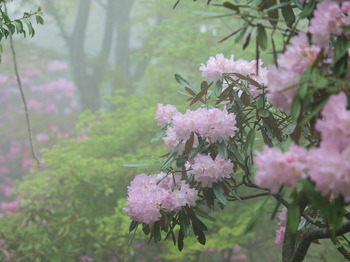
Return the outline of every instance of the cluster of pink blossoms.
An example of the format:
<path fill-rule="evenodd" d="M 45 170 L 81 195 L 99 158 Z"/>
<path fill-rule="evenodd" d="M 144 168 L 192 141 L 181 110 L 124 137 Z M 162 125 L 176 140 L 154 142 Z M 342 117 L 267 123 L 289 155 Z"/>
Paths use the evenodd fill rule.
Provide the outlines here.
<path fill-rule="evenodd" d="M 155 118 L 158 120 L 158 124 L 163 127 L 167 124 L 173 124 L 167 128 L 166 135 L 163 139 L 169 150 L 173 150 L 180 141 L 183 141 L 178 150 L 178 154 L 182 154 L 184 150 L 186 141 L 189 139 L 192 133 L 196 134 L 195 137 L 194 147 L 198 146 L 198 140 L 197 135 L 211 143 L 220 142 L 227 140 L 235 135 L 235 131 L 237 130 L 235 116 L 234 114 L 229 114 L 226 108 L 222 110 L 215 108 L 208 109 L 200 108 L 194 111 L 187 110 L 185 114 L 178 112 L 174 106 L 168 105 L 164 106 L 159 103 Z"/>
<path fill-rule="evenodd" d="M 279 57 L 278 62 L 282 69 L 279 71 L 275 65 L 269 67 L 267 75 L 268 83 L 268 91 L 267 98 L 273 106 L 283 108 L 288 112 L 299 87 L 300 78 L 309 66 L 314 64 L 321 49 L 315 45 L 309 45 L 307 37 L 305 33 L 300 33 L 292 39 L 292 44 L 288 46 L 285 52 Z"/>
<path fill-rule="evenodd" d="M 262 153 L 256 151 L 255 165 L 259 168 L 255 175 L 255 181 L 258 186 L 264 188 L 268 188 L 273 193 L 277 193 L 279 185 L 282 184 L 286 186 L 294 186 L 297 184 L 300 177 L 304 177 L 306 176 L 304 171 L 307 167 L 307 159 L 306 161 L 307 152 L 305 148 L 299 147 L 295 144 L 292 144 L 288 152 L 284 153 L 277 147 L 267 147 L 266 145 Z"/>
<path fill-rule="evenodd" d="M 240 79 L 231 73 L 237 73 L 248 76 L 262 85 L 266 85 L 267 81 L 266 79 L 267 69 L 261 67 L 263 63 L 260 59 L 259 62 L 259 75 L 256 75 L 256 60 L 249 62 L 245 60 L 241 59 L 234 61 L 234 57 L 232 54 L 230 59 L 226 59 L 223 54 L 217 54 L 215 58 L 214 57 L 210 57 L 205 66 L 203 63 L 200 68 L 200 71 L 202 71 L 202 75 L 209 81 L 217 82 L 223 80 L 223 73 L 230 73 L 230 77 L 236 80 Z M 262 91 L 257 89 L 257 87 L 250 85 L 249 88 L 249 92 L 254 96 L 259 95 Z"/>
<path fill-rule="evenodd" d="M 340 35 L 344 33 L 349 36 L 350 30 L 345 28 L 350 25 L 350 2 L 345 1 L 341 4 L 341 8 L 337 1 L 325 0 L 317 5 L 317 8 L 314 12 L 314 16 L 310 23 L 308 30 L 312 35 L 312 41 L 319 46 L 324 48 L 328 48 L 331 35 Z"/>
<path fill-rule="evenodd" d="M 187 175 L 194 175 L 194 180 L 201 183 L 201 187 L 212 187 L 212 184 L 223 180 L 223 178 L 230 178 L 230 174 L 232 174 L 234 165 L 230 160 L 225 160 L 218 154 L 214 160 L 208 155 L 203 155 L 199 154 L 193 158 L 190 162 L 187 162 L 186 166 L 189 170 Z"/>
<path fill-rule="evenodd" d="M 255 181 L 258 186 L 271 190 L 271 192 L 276 193 L 280 184 L 287 186 L 296 186 L 300 177 L 309 177 L 315 184 L 315 188 L 325 196 L 332 194 L 335 198 L 341 195 L 346 201 L 350 201 L 350 111 L 346 110 L 347 104 L 347 98 L 344 92 L 331 96 L 321 114 L 323 119 L 316 121 L 316 128 L 321 134 L 322 141 L 319 148 L 313 148 L 308 152 L 303 148 L 293 144 L 288 152 L 283 154 L 278 148 L 272 148 L 266 147 L 261 153 L 257 152 L 256 163 L 258 170 L 255 175 Z"/>
<path fill-rule="evenodd" d="M 279 230 L 276 230 L 276 236 L 275 243 L 279 249 L 281 249 L 283 248 L 283 244 L 286 227 L 287 213 L 287 208 L 284 207 L 278 217 L 279 219 L 279 223 L 277 224 L 281 227 L 280 228 Z"/>
<path fill-rule="evenodd" d="M 331 96 L 322 112 L 323 119 L 316 122 L 316 128 L 321 134 L 322 141 L 319 148 L 310 149 L 308 161 L 309 165 L 308 175 L 315 183 L 316 187 L 325 197 L 331 193 L 336 197 L 340 195 L 344 196 L 346 201 L 350 201 L 350 115 L 350 111 L 346 110 L 348 102 L 344 92 Z"/>
<path fill-rule="evenodd" d="M 308 30 L 312 35 L 312 40 L 313 44 L 309 45 L 308 39 L 305 33 L 300 33 L 292 39 L 292 44 L 288 46 L 286 52 L 283 53 L 278 60 L 281 70 L 278 70 L 276 66 L 270 66 L 267 73 L 268 89 L 267 99 L 273 106 L 282 108 L 289 112 L 293 100 L 299 87 L 301 77 L 309 66 L 311 66 L 315 63 L 322 48 L 324 48 L 324 55 L 328 55 L 328 59 L 323 60 L 324 63 L 330 63 L 333 56 L 333 51 L 329 45 L 331 35 L 342 35 L 340 34 L 350 35 L 350 2 L 346 2 L 326 0 L 317 5 L 317 8 L 314 12 L 314 16 L 311 20 Z"/>
<path fill-rule="evenodd" d="M 197 190 L 190 188 L 186 181 L 180 179 L 172 174 L 159 173 L 161 174 L 150 175 L 140 174 L 135 177 L 128 188 L 128 198 L 127 202 L 128 208 L 123 208 L 133 220 L 147 224 L 157 221 L 161 218 L 160 208 L 168 212 L 179 211 L 184 206 L 195 206 L 196 202 L 199 198 Z M 161 183 L 157 184 L 161 179 Z"/>

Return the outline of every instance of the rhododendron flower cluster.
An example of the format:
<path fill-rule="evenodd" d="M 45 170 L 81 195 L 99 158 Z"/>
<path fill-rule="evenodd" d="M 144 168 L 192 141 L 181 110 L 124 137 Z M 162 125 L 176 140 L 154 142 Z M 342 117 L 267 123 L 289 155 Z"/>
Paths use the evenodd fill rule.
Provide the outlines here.
<path fill-rule="evenodd" d="M 240 79 L 231 73 L 237 73 L 248 76 L 262 85 L 267 85 L 266 73 L 267 75 L 267 69 L 261 67 L 263 63 L 261 59 L 258 60 L 259 64 L 259 75 L 256 75 L 256 66 L 257 60 L 252 60 L 251 62 L 241 59 L 234 61 L 234 56 L 232 55 L 230 59 L 226 59 L 223 54 L 217 54 L 215 58 L 214 57 L 210 57 L 205 66 L 203 63 L 200 68 L 200 71 L 202 71 L 202 75 L 209 81 L 217 82 L 218 81 L 223 81 L 223 74 L 227 73 L 231 74 L 230 77 L 236 80 Z M 249 91 L 254 97 L 262 93 L 262 90 L 258 90 L 256 86 L 249 85 Z"/>
<path fill-rule="evenodd" d="M 279 223 L 277 224 L 281 227 L 280 228 L 279 230 L 276 230 L 276 236 L 275 243 L 279 249 L 281 249 L 283 248 L 283 244 L 286 227 L 287 213 L 287 208 L 284 207 L 278 217 L 279 219 Z"/>
<path fill-rule="evenodd" d="M 273 148 L 265 147 L 262 153 L 257 152 L 256 163 L 258 170 L 255 175 L 255 181 L 258 186 L 269 189 L 274 193 L 276 193 L 280 184 L 287 186 L 292 186 L 296 185 L 300 177 L 309 177 L 315 184 L 315 188 L 323 194 L 321 195 L 328 196 L 332 193 L 335 198 L 341 195 L 348 201 L 350 200 L 350 119 L 350 111 L 346 110 L 347 104 L 347 98 L 344 92 L 331 96 L 321 114 L 323 118 L 316 121 L 316 128 L 321 134 L 322 141 L 319 148 L 313 148 L 308 152 L 303 148 L 293 144 L 287 153 L 283 153 L 277 148 Z M 307 173 L 304 172 L 307 168 Z"/>
<path fill-rule="evenodd" d="M 225 160 L 218 154 L 214 160 L 208 155 L 197 154 L 190 162 L 189 161 L 186 165 L 189 170 L 187 175 L 194 175 L 194 180 L 201 183 L 201 187 L 212 187 L 212 184 L 219 182 L 223 180 L 223 178 L 230 178 L 230 174 L 232 174 L 234 165 L 230 160 Z"/>
<path fill-rule="evenodd" d="M 317 121 L 316 128 L 321 134 L 322 141 L 320 147 L 310 150 L 309 159 L 309 170 L 308 175 L 315 183 L 317 189 L 325 196 L 331 193 L 336 197 L 340 195 L 344 196 L 348 202 L 350 199 L 350 130 L 350 111 L 346 110 L 347 104 L 348 104 L 346 95 L 343 92 L 336 95 L 331 96 L 324 108 L 322 112 L 323 119 Z"/>
<path fill-rule="evenodd" d="M 161 217 L 160 209 L 164 209 L 166 212 L 179 211 L 184 206 L 195 206 L 196 202 L 199 198 L 197 190 L 190 188 L 186 181 L 182 180 L 178 177 L 172 174 L 161 173 L 159 174 L 152 174 L 148 176 L 144 174 L 137 175 L 128 188 L 128 198 L 127 202 L 128 208 L 124 208 L 131 218 L 136 221 L 148 224 L 152 222 L 158 221 Z M 157 185 L 160 180 L 161 182 Z"/>
<path fill-rule="evenodd" d="M 267 188 L 273 193 L 277 193 L 279 185 L 282 184 L 289 187 L 294 186 L 297 184 L 300 177 L 305 177 L 306 175 L 304 170 L 307 168 L 307 150 L 292 143 L 290 148 L 288 152 L 284 153 L 277 147 L 267 147 L 266 145 L 262 153 L 256 151 L 255 165 L 259 168 L 255 175 L 255 181 L 258 186 L 262 188 Z"/>
<path fill-rule="evenodd" d="M 198 145 L 197 135 L 201 136 L 202 139 L 207 139 L 210 143 L 220 142 L 227 140 L 235 135 L 235 131 L 237 130 L 235 116 L 234 114 L 229 114 L 226 108 L 222 110 L 215 108 L 208 109 L 200 108 L 194 111 L 188 110 L 183 114 L 177 112 L 176 108 L 169 105 L 166 106 L 158 105 L 158 109 L 156 114 L 156 118 L 160 126 L 165 126 L 166 123 L 173 125 L 167 128 L 166 135 L 163 139 L 169 150 L 173 150 L 181 141 L 183 141 L 178 150 L 178 154 L 182 154 L 184 150 L 186 141 L 189 139 L 192 133 L 196 133 L 194 147 Z"/>
<path fill-rule="evenodd" d="M 268 85 L 268 91 L 267 98 L 273 106 L 282 108 L 289 112 L 293 100 L 299 87 L 300 78 L 309 66 L 313 65 L 321 49 L 315 45 L 309 45 L 307 35 L 301 32 L 292 39 L 292 44 L 288 46 L 285 52 L 279 57 L 278 62 L 282 69 L 280 72 L 275 65 L 270 66 L 267 73 Z"/>
<path fill-rule="evenodd" d="M 310 24 L 308 30 L 312 35 L 312 41 L 322 47 L 328 48 L 331 35 L 341 35 L 343 31 L 348 36 L 350 32 L 350 30 L 345 27 L 350 25 L 350 2 L 343 2 L 341 8 L 337 1 L 325 0 L 317 5 L 317 9 L 313 13 L 314 17 L 311 19 Z M 343 16 L 342 14 L 346 14 Z"/>

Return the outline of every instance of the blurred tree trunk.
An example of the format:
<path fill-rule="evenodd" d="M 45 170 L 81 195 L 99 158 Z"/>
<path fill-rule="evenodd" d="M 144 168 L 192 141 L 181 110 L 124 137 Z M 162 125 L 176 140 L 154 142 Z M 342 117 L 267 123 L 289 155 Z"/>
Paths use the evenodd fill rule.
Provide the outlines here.
<path fill-rule="evenodd" d="M 90 110 L 95 111 L 99 109 L 101 104 L 100 88 L 113 44 L 114 43 L 115 56 L 114 60 L 116 72 L 113 82 L 115 88 L 126 87 L 133 90 L 132 86 L 133 78 L 132 68 L 130 58 L 131 53 L 130 44 L 130 28 L 127 24 L 135 0 L 107 0 L 106 3 L 99 1 L 98 2 L 105 10 L 105 20 L 104 33 L 99 56 L 91 65 L 86 62 L 86 54 L 85 50 L 86 34 L 89 16 L 91 11 L 92 0 L 80 0 L 76 20 L 75 18 L 74 28 L 70 36 L 66 31 L 66 27 L 54 6 L 52 2 L 47 2 L 48 9 L 50 13 L 54 18 L 60 30 L 61 34 L 68 46 L 72 68 L 74 81 L 78 88 L 83 110 Z M 142 75 L 144 70 L 141 70 Z"/>

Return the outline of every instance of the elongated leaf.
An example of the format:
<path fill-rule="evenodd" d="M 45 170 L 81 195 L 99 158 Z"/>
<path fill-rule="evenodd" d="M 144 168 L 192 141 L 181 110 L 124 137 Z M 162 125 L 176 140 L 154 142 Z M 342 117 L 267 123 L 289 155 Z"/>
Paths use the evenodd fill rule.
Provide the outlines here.
<path fill-rule="evenodd" d="M 133 231 L 138 225 L 140 223 L 138 221 L 132 220 L 129 227 L 129 232 Z"/>
<path fill-rule="evenodd" d="M 208 229 L 204 223 L 194 215 L 189 215 L 190 218 L 193 224 L 197 226 L 196 227 L 203 231 L 207 231 Z"/>
<path fill-rule="evenodd" d="M 224 7 L 230 9 L 234 11 L 238 14 L 240 13 L 239 7 L 235 5 L 231 4 L 233 3 L 228 2 L 224 2 L 223 5 Z"/>
<path fill-rule="evenodd" d="M 257 35 L 258 40 L 258 44 L 262 50 L 266 50 L 268 41 L 267 40 L 267 35 L 264 27 L 260 24 L 258 24 Z"/>
<path fill-rule="evenodd" d="M 288 207 L 287 216 L 287 224 L 286 229 L 287 229 L 289 233 L 294 234 L 297 232 L 300 221 L 300 212 L 299 207 L 295 201 Z"/>
<path fill-rule="evenodd" d="M 217 81 L 215 87 L 215 95 L 218 97 L 220 97 L 222 90 L 223 86 L 223 82 L 221 81 Z"/>
<path fill-rule="evenodd" d="M 277 26 L 279 16 L 278 12 L 278 8 L 279 8 L 281 4 L 277 5 L 277 1 L 275 0 L 265 0 L 266 4 L 267 2 L 269 6 L 268 7 L 266 10 L 268 14 L 269 21 L 272 26 L 275 27 Z"/>
<path fill-rule="evenodd" d="M 201 91 L 194 97 L 190 104 L 191 105 L 192 105 L 198 101 L 201 100 L 203 103 L 204 101 L 202 99 L 203 96 L 207 94 L 208 88 L 209 90 L 210 85 L 207 85 L 206 83 L 205 87 L 203 87 Z"/>
<path fill-rule="evenodd" d="M 245 42 L 243 46 L 243 50 L 244 50 L 249 46 L 251 34 L 250 32 L 246 38 Z"/>
<path fill-rule="evenodd" d="M 282 15 L 286 23 L 289 28 L 293 28 L 293 24 L 295 23 L 296 19 L 293 9 L 290 4 L 290 1 L 288 0 L 280 0 L 281 4 L 288 4 L 281 8 L 282 12 Z"/>
<path fill-rule="evenodd" d="M 228 158 L 228 154 L 227 147 L 224 141 L 220 143 L 217 143 L 218 152 L 223 159 L 227 160 Z"/>
<path fill-rule="evenodd" d="M 188 236 L 190 232 L 189 223 L 187 215 L 185 212 L 186 211 L 181 210 L 179 213 L 179 218 L 180 228 L 180 232 L 181 230 L 184 236 Z"/>
<path fill-rule="evenodd" d="M 184 241 L 184 236 L 182 230 L 179 230 L 178 235 L 178 250 L 181 251 L 182 251 L 182 250 L 184 246 L 183 239 Z"/>
<path fill-rule="evenodd" d="M 249 132 L 247 136 L 246 141 L 243 147 L 243 152 L 246 157 L 250 155 L 252 151 L 254 143 L 255 137 L 256 132 L 254 128 L 252 128 Z"/>
<path fill-rule="evenodd" d="M 180 75 L 179 74 L 175 74 L 174 76 L 176 80 L 179 84 L 183 86 L 191 89 L 193 88 L 191 84 L 185 79 Z"/>
<path fill-rule="evenodd" d="M 157 132 L 157 133 L 153 139 L 152 137 L 151 143 L 154 143 L 158 141 L 163 138 L 166 134 L 166 132 L 167 128 L 165 127 L 163 128 Z"/>
<path fill-rule="evenodd" d="M 301 112 L 301 98 L 300 100 L 299 96 L 295 96 L 292 103 L 291 108 L 291 112 L 290 114 L 293 120 L 296 121 L 297 121 L 299 116 Z"/>
<path fill-rule="evenodd" d="M 221 185 L 222 184 L 214 183 L 213 184 L 213 189 L 215 196 L 219 202 L 223 205 L 227 205 L 228 202 L 224 193 L 224 191 Z"/>
<path fill-rule="evenodd" d="M 193 230 L 195 234 L 196 237 L 197 235 L 197 240 L 200 244 L 205 245 L 206 241 L 206 238 L 204 233 L 201 229 L 197 227 L 197 225 L 193 223 L 192 226 L 193 226 Z"/>
<path fill-rule="evenodd" d="M 213 222 L 216 222 L 216 219 L 212 217 L 205 212 L 201 210 L 197 207 L 194 207 L 192 208 L 196 214 L 200 216 Z"/>
<path fill-rule="evenodd" d="M 237 160 L 242 164 L 244 164 L 244 160 L 241 154 L 238 150 L 236 146 L 230 141 L 229 140 L 228 144 L 230 151 L 231 149 L 233 153 Z"/>
<path fill-rule="evenodd" d="M 154 228 L 154 242 L 156 243 L 160 241 L 161 239 L 161 234 L 160 225 L 159 221 L 156 221 L 153 226 Z"/>
<path fill-rule="evenodd" d="M 147 167 L 154 166 L 154 164 L 125 164 L 122 166 L 128 167 L 132 167 L 136 168 L 141 167 Z"/>

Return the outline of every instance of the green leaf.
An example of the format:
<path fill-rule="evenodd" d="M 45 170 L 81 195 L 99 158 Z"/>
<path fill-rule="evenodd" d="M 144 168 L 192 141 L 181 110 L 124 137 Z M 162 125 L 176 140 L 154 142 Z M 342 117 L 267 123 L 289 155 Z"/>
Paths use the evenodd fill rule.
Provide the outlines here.
<path fill-rule="evenodd" d="M 228 202 L 224 193 L 224 191 L 221 185 L 222 184 L 214 183 L 213 184 L 213 190 L 216 197 L 219 202 L 223 205 L 227 205 Z"/>
<path fill-rule="evenodd" d="M 215 93 L 216 97 L 219 97 L 221 94 L 223 86 L 223 82 L 221 81 L 217 81 L 215 87 Z"/>
<path fill-rule="evenodd" d="M 181 230 L 184 236 L 188 236 L 190 232 L 189 223 L 187 215 L 185 212 L 186 211 L 180 210 L 179 215 L 179 220 L 180 228 L 180 232 Z"/>
<path fill-rule="evenodd" d="M 197 225 L 193 223 L 192 226 L 193 226 L 193 230 L 196 237 L 197 235 L 197 240 L 200 244 L 205 245 L 206 241 L 206 238 L 204 233 L 203 230 L 198 227 L 197 226 Z"/>
<path fill-rule="evenodd" d="M 193 89 L 193 88 L 189 82 L 180 75 L 179 74 L 175 74 L 174 76 L 177 82 L 181 85 L 188 88 Z"/>
<path fill-rule="evenodd" d="M 154 236 L 154 242 L 156 243 L 160 241 L 161 240 L 161 236 L 160 223 L 159 221 L 156 221 L 153 226 Z"/>
<path fill-rule="evenodd" d="M 312 13 L 314 10 L 316 6 L 316 1 L 314 0 L 309 0 L 311 1 L 306 2 L 306 4 L 301 13 L 300 14 L 300 18 L 305 18 L 312 14 Z"/>
<path fill-rule="evenodd" d="M 275 4 L 278 2 L 275 0 L 268 0 L 264 2 L 267 3 L 268 3 L 269 6 L 266 10 L 268 14 L 269 21 L 272 26 L 275 27 L 277 26 L 279 16 L 278 9 L 281 5 L 282 4 Z"/>
<path fill-rule="evenodd" d="M 189 216 L 193 224 L 194 225 L 199 229 L 203 231 L 207 231 L 208 229 L 204 223 L 194 215 L 189 214 Z"/>
<path fill-rule="evenodd" d="M 286 229 L 287 229 L 289 233 L 294 234 L 297 232 L 300 221 L 300 212 L 299 207 L 296 202 L 297 201 L 293 201 L 293 203 L 288 207 L 287 216 L 287 222 Z"/>
<path fill-rule="evenodd" d="M 42 17 L 37 15 L 36 18 L 37 25 L 38 24 L 42 24 L 42 26 L 44 22 Z"/>
<path fill-rule="evenodd" d="M 242 164 L 244 164 L 244 160 L 241 154 L 238 150 L 236 146 L 230 141 L 229 140 L 228 144 L 230 151 L 231 149 L 233 153 L 237 160 Z"/>
<path fill-rule="evenodd" d="M 138 221 L 132 220 L 129 227 L 129 232 L 133 231 L 138 225 L 140 223 Z"/>
<path fill-rule="evenodd" d="M 222 143 L 217 143 L 218 152 L 223 159 L 227 160 L 228 158 L 228 152 L 227 147 L 225 143 L 225 141 L 220 142 Z"/>
<path fill-rule="evenodd" d="M 167 135 L 166 134 L 167 127 L 165 127 L 163 128 L 157 132 L 157 133 L 153 139 L 152 137 L 151 143 L 154 143 L 158 141 Z"/>
<path fill-rule="evenodd" d="M 249 132 L 247 136 L 246 140 L 243 147 L 243 152 L 246 157 L 250 155 L 252 151 L 254 143 L 255 137 L 256 132 L 254 128 L 252 128 Z"/>
<path fill-rule="evenodd" d="M 258 24 L 257 30 L 258 44 L 262 50 L 266 50 L 268 41 L 267 40 L 267 35 L 264 27 L 260 24 Z"/>
<path fill-rule="evenodd" d="M 195 213 L 200 216 L 209 220 L 213 222 L 216 222 L 216 219 L 212 217 L 205 212 L 201 210 L 197 207 L 194 207 L 192 208 Z"/>
<path fill-rule="evenodd" d="M 299 96 L 295 96 L 292 103 L 291 108 L 291 112 L 290 114 L 293 120 L 296 121 L 297 121 L 301 112 L 301 98 L 300 100 Z"/>
<path fill-rule="evenodd" d="M 182 139 L 172 151 L 167 158 L 163 163 L 161 167 L 161 170 L 164 170 L 169 168 L 175 157 L 177 155 L 178 149 L 182 142 Z"/>
<path fill-rule="evenodd" d="M 23 23 L 19 20 L 14 20 L 13 22 L 16 28 L 17 33 L 22 33 L 23 31 Z"/>
<path fill-rule="evenodd" d="M 281 8 L 282 14 L 283 17 L 288 27 L 292 29 L 293 27 L 294 22 L 295 24 L 296 18 L 293 9 L 290 4 L 290 1 L 288 0 L 280 0 L 281 4 L 287 4 Z"/>
<path fill-rule="evenodd" d="M 300 88 L 298 90 L 298 94 L 301 99 L 303 99 L 307 93 L 309 85 L 309 81 L 311 76 L 311 73 L 314 71 L 313 68 L 309 67 L 304 73 L 301 77 L 301 81 L 300 79 L 301 84 Z"/>
<path fill-rule="evenodd" d="M 235 44 L 236 43 L 240 42 L 243 38 L 246 32 L 247 28 L 246 26 L 244 29 L 243 27 L 243 29 L 240 33 L 235 40 Z"/>
<path fill-rule="evenodd" d="M 182 251 L 182 250 L 184 246 L 183 239 L 184 241 L 184 236 L 182 230 L 179 230 L 178 235 L 178 250 L 181 251 Z"/>

